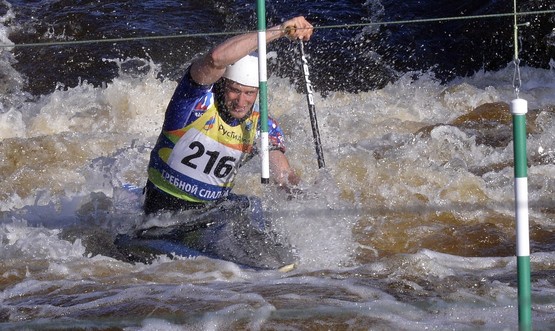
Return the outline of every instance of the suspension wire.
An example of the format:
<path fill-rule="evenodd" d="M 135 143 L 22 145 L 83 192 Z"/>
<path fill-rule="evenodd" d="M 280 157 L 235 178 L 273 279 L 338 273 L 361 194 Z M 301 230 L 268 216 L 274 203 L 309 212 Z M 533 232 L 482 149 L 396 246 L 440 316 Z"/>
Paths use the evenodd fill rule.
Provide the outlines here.
<path fill-rule="evenodd" d="M 519 98 L 519 92 L 522 84 L 521 77 L 520 69 L 519 48 L 519 37 L 518 30 L 519 28 L 517 12 L 517 0 L 514 0 L 514 14 L 513 12 L 514 18 L 514 56 L 513 61 L 515 68 L 513 79 L 513 87 L 515 91 L 516 100 Z"/>
<path fill-rule="evenodd" d="M 115 43 L 137 41 L 145 41 L 171 39 L 200 37 L 204 38 L 212 36 L 237 35 L 249 32 L 257 32 L 255 31 L 244 31 L 219 32 L 169 35 L 128 37 L 120 38 L 109 38 L 72 41 L 41 42 L 35 43 L 6 44 L 0 44 L 0 48 L 13 48 L 36 47 L 65 46 L 89 44 L 108 43 Z M 351 24 L 329 25 L 314 27 L 314 30 L 333 29 L 340 29 L 361 28 L 373 26 L 381 26 L 410 24 L 429 23 L 450 21 L 471 20 L 499 18 L 513 16 L 515 17 L 515 23 L 518 16 L 542 15 L 547 14 L 555 14 L 555 10 L 550 10 L 532 11 L 516 13 L 516 8 L 514 13 L 506 13 L 479 15 L 434 18 L 426 19 L 404 20 L 380 22 L 359 23 Z"/>
<path fill-rule="evenodd" d="M 71 41 L 44 42 L 34 43 L 8 44 L 0 44 L 0 48 L 22 47 L 20 48 L 35 47 L 64 46 L 88 44 L 107 43 L 114 43 L 134 41 L 142 41 L 157 40 L 170 39 L 189 38 L 213 36 L 236 35 L 245 33 L 247 31 L 237 31 L 233 32 L 224 32 L 202 33 L 171 35 L 147 36 L 117 38 L 109 38 L 85 40 Z"/>

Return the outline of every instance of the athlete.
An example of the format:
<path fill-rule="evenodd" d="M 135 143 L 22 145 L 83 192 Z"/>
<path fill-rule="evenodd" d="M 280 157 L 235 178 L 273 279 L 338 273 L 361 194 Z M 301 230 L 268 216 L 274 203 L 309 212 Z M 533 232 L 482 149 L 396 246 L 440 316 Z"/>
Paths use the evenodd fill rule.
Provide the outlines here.
<path fill-rule="evenodd" d="M 193 62 L 178 85 L 167 108 L 161 133 L 151 155 L 148 171 L 148 181 L 146 187 L 144 210 L 147 215 L 160 211 L 174 211 L 204 208 L 238 196 L 230 193 L 239 167 L 256 153 L 256 143 L 260 128 L 260 115 L 255 104 L 257 98 L 259 82 L 258 71 L 258 60 L 254 52 L 257 48 L 257 32 L 252 32 L 233 37 L 218 45 L 207 54 Z M 282 131 L 275 121 L 269 119 L 269 135 L 271 144 L 269 155 L 271 176 L 276 184 L 286 189 L 296 186 L 300 180 L 286 158 Z M 311 24 L 303 17 L 299 16 L 266 30 L 266 40 L 270 42 L 285 36 L 293 40 L 309 40 L 313 32 Z"/>

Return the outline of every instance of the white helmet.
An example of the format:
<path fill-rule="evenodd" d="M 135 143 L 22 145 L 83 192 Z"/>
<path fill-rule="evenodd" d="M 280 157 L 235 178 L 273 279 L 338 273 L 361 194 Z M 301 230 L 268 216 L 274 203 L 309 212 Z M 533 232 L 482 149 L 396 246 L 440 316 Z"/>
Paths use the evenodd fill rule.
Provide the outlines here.
<path fill-rule="evenodd" d="M 228 66 L 223 76 L 224 77 L 240 84 L 252 87 L 259 87 L 258 64 L 258 56 L 256 53 L 252 53 L 240 59 L 236 62 Z"/>

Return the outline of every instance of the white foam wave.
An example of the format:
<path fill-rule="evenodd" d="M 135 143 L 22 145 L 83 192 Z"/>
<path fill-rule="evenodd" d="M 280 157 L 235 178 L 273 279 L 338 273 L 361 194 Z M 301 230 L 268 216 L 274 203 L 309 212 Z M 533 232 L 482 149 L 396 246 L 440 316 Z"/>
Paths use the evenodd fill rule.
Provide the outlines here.
<path fill-rule="evenodd" d="M 347 215 L 343 210 L 374 205 L 393 207 L 408 204 L 420 205 L 421 201 L 407 201 L 416 196 L 435 206 L 444 206 L 451 201 L 471 204 L 510 199 L 510 180 L 483 180 L 463 170 L 470 163 L 486 166 L 491 163 L 510 159 L 511 150 L 495 150 L 487 146 L 478 146 L 472 136 L 453 127 L 439 126 L 431 131 L 430 140 L 420 141 L 411 134 L 428 124 L 445 123 L 483 103 L 510 99 L 512 90 L 506 79 L 510 68 L 494 73 L 480 73 L 442 86 L 430 73 L 421 74 L 417 80 L 410 74 L 380 90 L 355 94 L 336 92 L 327 97 L 316 95 L 315 100 L 324 150 L 332 176 L 327 183 L 338 185 L 338 190 L 324 194 L 325 200 L 314 204 L 314 210 L 328 210 L 332 198 L 348 206 L 337 206 L 326 215 L 313 215 L 307 210 L 306 202 L 288 203 L 289 213 L 282 211 L 282 231 L 291 233 L 303 254 L 307 266 L 335 266 L 349 263 L 354 243 L 351 232 L 359 217 L 356 212 Z M 15 192 L 2 201 L 2 211 L 17 209 L 60 221 L 60 206 L 71 215 L 85 215 L 85 219 L 111 218 L 97 213 L 91 206 L 109 206 L 104 202 L 113 198 L 124 184 L 143 185 L 146 178 L 145 170 L 150 150 L 162 123 L 164 110 L 177 82 L 159 79 L 159 67 L 150 60 L 129 59 L 115 61 L 122 69 L 113 82 L 97 87 L 84 81 L 72 88 L 60 86 L 52 93 L 22 104 L 1 115 L 10 123 L 5 139 L 16 136 L 30 147 L 47 136 L 58 156 L 72 151 L 65 169 L 47 159 L 39 159 L 50 180 L 42 182 L 36 179 L 34 190 L 27 196 Z M 316 181 L 317 173 L 310 124 L 306 110 L 305 96 L 296 92 L 286 79 L 271 77 L 270 82 L 270 110 L 286 131 L 292 165 L 301 172 L 309 187 Z M 522 93 L 527 93 L 534 104 L 546 106 L 551 104 L 550 93 L 555 87 L 548 78 L 549 70 L 524 68 L 526 83 Z M 256 176 L 243 175 L 236 188 L 238 193 L 262 193 Z M 29 164 L 22 162 L 17 174 L 41 177 Z M 138 211 L 138 201 L 122 203 L 119 210 Z M 540 136 L 537 146 L 548 146 L 552 140 L 547 132 Z M 257 173 L 257 165 L 253 163 L 241 171 Z M 510 206 L 503 204 L 495 208 L 504 213 L 510 213 Z M 53 212 L 37 212 L 37 207 L 49 205 Z M 309 235 L 317 239 L 308 243 L 303 240 Z M 382 159 L 376 160 L 373 152 L 381 152 Z M 74 203 L 64 207 L 63 198 Z M 552 126 L 546 118 L 545 128 Z M 3 150 L 4 156 L 14 152 Z M 64 189 L 51 192 L 56 186 Z M 108 210 L 115 210 L 113 201 Z M 475 193 L 487 196 L 484 200 Z M 548 195 L 547 186 L 542 186 Z"/>
<path fill-rule="evenodd" d="M 0 224 L 0 237 L 4 243 L 0 249 L 2 253 L 3 259 L 19 259 L 23 260 L 32 259 L 61 260 L 65 260 L 78 257 L 82 257 L 86 251 L 79 239 L 72 243 L 59 239 L 60 229 L 49 229 L 38 227 L 29 227 L 26 221 L 21 221 L 15 221 L 11 223 L 4 223 Z"/>

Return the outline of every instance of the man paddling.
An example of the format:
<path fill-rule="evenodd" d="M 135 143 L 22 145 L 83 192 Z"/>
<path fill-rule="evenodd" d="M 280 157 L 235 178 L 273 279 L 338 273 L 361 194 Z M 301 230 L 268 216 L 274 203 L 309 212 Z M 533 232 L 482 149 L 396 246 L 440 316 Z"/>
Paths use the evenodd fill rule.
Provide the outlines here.
<path fill-rule="evenodd" d="M 161 211 L 178 211 L 203 208 L 227 200 L 237 198 L 231 192 L 238 168 L 256 153 L 255 141 L 260 129 L 260 116 L 255 104 L 258 93 L 258 60 L 254 52 L 257 48 L 257 32 L 251 32 L 230 38 L 217 46 L 207 54 L 192 63 L 177 87 L 167 109 L 161 133 L 151 155 L 148 171 L 148 181 L 146 187 L 144 210 L 147 215 Z M 300 179 L 291 167 L 284 153 L 283 133 L 275 121 L 269 119 L 270 150 L 269 155 L 271 176 L 277 185 L 286 188 L 296 185 Z M 313 32 L 311 24 L 303 17 L 295 17 L 266 31 L 266 40 L 270 42 L 285 36 L 294 40 L 309 40 Z"/>

